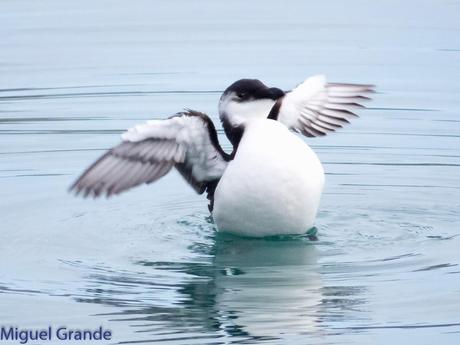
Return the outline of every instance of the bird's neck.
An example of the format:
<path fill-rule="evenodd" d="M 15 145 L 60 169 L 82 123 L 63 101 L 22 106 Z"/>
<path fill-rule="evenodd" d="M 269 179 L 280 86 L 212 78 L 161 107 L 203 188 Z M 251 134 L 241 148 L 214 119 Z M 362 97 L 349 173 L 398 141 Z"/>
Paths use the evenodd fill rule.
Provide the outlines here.
<path fill-rule="evenodd" d="M 222 126 L 223 124 L 224 131 L 227 137 L 233 146 L 233 150 L 231 156 L 232 159 L 235 156 L 237 149 L 243 135 L 244 131 L 244 126 L 243 124 L 236 126 L 234 126 L 227 121 L 223 121 Z"/>

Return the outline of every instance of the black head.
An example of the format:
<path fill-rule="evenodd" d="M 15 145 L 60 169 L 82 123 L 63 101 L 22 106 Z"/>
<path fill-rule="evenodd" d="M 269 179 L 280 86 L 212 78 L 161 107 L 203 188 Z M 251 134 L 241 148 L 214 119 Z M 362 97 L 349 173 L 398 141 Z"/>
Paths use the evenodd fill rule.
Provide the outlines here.
<path fill-rule="evenodd" d="M 233 83 L 225 90 L 220 99 L 219 104 L 219 115 L 223 125 L 226 135 L 235 147 L 241 138 L 246 123 L 251 120 L 256 119 L 266 119 L 269 115 L 272 108 L 278 99 L 284 96 L 284 92 L 277 88 L 270 88 L 257 79 L 242 79 Z"/>
<path fill-rule="evenodd" d="M 219 104 L 219 114 L 222 121 L 227 122 L 234 126 L 238 126 L 248 120 L 255 118 L 267 118 L 271 109 L 277 100 L 284 96 L 285 93 L 280 89 L 276 88 L 270 88 L 257 79 L 242 79 L 233 83 L 225 90 L 220 99 Z"/>
<path fill-rule="evenodd" d="M 229 86 L 224 92 L 221 98 L 230 94 L 234 94 L 236 101 L 242 102 L 254 100 L 269 99 L 275 101 L 284 95 L 284 93 L 281 89 L 268 87 L 258 79 L 240 79 Z"/>

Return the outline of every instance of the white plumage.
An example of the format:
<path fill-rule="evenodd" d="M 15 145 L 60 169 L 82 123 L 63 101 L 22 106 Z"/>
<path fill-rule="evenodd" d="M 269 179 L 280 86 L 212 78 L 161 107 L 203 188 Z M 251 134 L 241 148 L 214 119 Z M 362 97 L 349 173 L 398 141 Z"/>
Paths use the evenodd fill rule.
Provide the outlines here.
<path fill-rule="evenodd" d="M 198 194 L 207 193 L 218 230 L 225 231 L 240 235 L 256 237 L 285 234 L 302 234 L 313 226 L 318 209 L 324 184 L 324 171 L 318 157 L 303 140 L 289 130 L 311 137 L 322 136 L 340 128 L 356 115 L 351 110 L 362 107 L 358 102 L 368 99 L 365 94 L 372 92 L 372 85 L 326 83 L 325 76 L 315 76 L 308 79 L 292 90 L 287 92 L 274 88 L 269 88 L 257 79 L 242 79 L 229 86 L 222 95 L 219 102 L 219 113 L 226 135 L 233 145 L 233 152 L 229 155 L 220 146 L 216 130 L 210 118 L 205 114 L 189 110 L 164 120 L 154 120 L 134 127 L 122 134 L 122 143 L 109 150 L 87 169 L 70 188 L 77 193 L 94 197 L 117 194 L 144 183 L 155 182 L 175 167 Z"/>
<path fill-rule="evenodd" d="M 240 235 L 258 237 L 283 234 L 297 234 L 304 233 L 313 226 L 324 184 L 324 174 L 322 166 L 316 154 L 298 137 L 292 133 L 282 124 L 274 120 L 258 119 L 248 123 L 235 158 L 230 162 L 219 183 L 215 194 L 214 219 L 218 229 Z"/>
<path fill-rule="evenodd" d="M 326 83 L 326 78 L 322 75 L 316 75 L 307 79 L 285 95 L 281 105 L 278 117 L 278 121 L 282 122 L 288 127 L 309 137 L 322 136 L 330 132 L 337 130 L 357 116 L 352 111 L 357 108 L 363 108 L 362 104 L 356 103 L 370 99 L 362 95 L 372 92 L 373 85 L 334 83 Z"/>

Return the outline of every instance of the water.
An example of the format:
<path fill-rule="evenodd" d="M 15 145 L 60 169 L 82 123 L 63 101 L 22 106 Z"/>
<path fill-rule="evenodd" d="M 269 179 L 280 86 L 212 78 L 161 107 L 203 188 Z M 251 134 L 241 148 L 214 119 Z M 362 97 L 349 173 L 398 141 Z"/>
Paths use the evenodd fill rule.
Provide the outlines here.
<path fill-rule="evenodd" d="M 460 132 L 458 115 L 460 108 L 460 4 L 455 1 L 360 1 L 312 3 L 297 1 L 288 2 L 136 1 L 81 1 L 72 3 L 54 0 L 30 2 L 4 0 L 0 8 L 0 324 L 27 327 L 65 326 L 77 328 L 105 326 L 114 332 L 113 343 L 226 344 L 230 343 L 389 344 L 454 344 L 460 340 L 460 244 L 458 216 L 460 209 Z M 109 200 L 80 200 L 65 191 L 82 169 L 119 140 L 120 131 L 146 119 L 166 117 L 188 106 L 209 113 L 216 121 L 216 106 L 221 90 L 240 77 L 258 77 L 270 85 L 288 89 L 314 73 L 325 73 L 334 81 L 373 83 L 379 88 L 372 104 L 353 125 L 330 137 L 308 140 L 323 161 L 328 180 L 317 222 L 319 242 L 298 238 L 253 240 L 217 235 L 208 218 L 205 198 L 195 195 L 176 172 L 154 184 Z"/>

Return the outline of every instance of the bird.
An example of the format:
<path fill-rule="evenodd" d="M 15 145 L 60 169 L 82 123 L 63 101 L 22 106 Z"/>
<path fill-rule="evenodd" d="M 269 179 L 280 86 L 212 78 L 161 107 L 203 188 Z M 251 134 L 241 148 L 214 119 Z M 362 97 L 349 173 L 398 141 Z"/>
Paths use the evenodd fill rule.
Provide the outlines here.
<path fill-rule="evenodd" d="M 317 155 L 301 137 L 321 137 L 340 129 L 358 115 L 354 111 L 364 107 L 363 102 L 370 99 L 369 94 L 375 92 L 373 84 L 329 83 L 324 75 L 314 75 L 289 91 L 267 86 L 258 79 L 241 79 L 230 85 L 221 95 L 218 106 L 219 117 L 225 134 L 232 146 L 230 154 L 221 147 L 215 125 L 209 116 L 196 110 L 186 109 L 166 119 L 157 119 L 132 127 L 121 135 L 121 143 L 111 148 L 85 170 L 69 188 L 71 192 L 86 197 L 113 196 L 140 185 L 154 182 L 175 168 L 198 194 L 206 194 L 209 201 L 208 207 L 218 231 L 246 237 L 259 237 L 304 234 L 314 226 L 325 181 L 324 169 Z"/>

